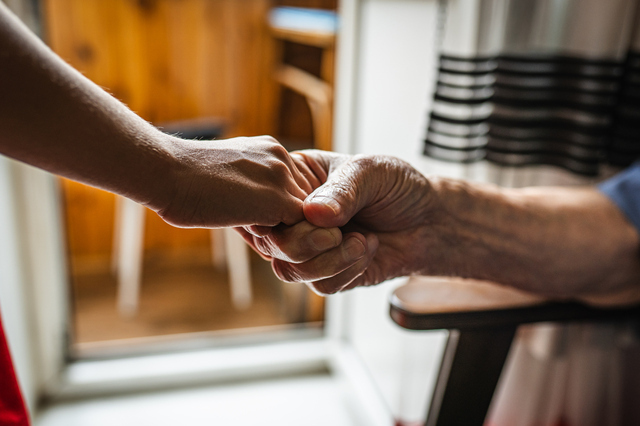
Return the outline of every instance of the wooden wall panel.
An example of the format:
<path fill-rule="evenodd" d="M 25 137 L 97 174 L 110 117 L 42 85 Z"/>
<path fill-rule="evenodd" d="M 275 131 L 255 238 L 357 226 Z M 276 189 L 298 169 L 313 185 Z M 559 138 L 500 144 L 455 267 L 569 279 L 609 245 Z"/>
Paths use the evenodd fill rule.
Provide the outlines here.
<path fill-rule="evenodd" d="M 272 104 L 276 87 L 271 78 L 272 42 L 267 31 L 265 17 L 271 3 L 267 0 L 43 0 L 48 41 L 53 50 L 92 80 L 109 91 L 145 119 L 157 124 L 172 120 L 209 116 L 224 118 L 229 124 L 228 136 L 273 134 L 276 122 Z M 107 255 L 111 252 L 114 206 L 114 196 L 73 182 L 64 181 L 69 244 L 73 255 Z M 147 214 L 146 248 L 173 248 L 208 244 L 209 232 L 202 230 L 183 230 L 170 227 L 152 214 Z"/>
<path fill-rule="evenodd" d="M 338 5 L 338 0 L 275 0 L 274 3 L 278 6 L 308 7 L 314 8 L 329 9 L 335 10 Z"/>

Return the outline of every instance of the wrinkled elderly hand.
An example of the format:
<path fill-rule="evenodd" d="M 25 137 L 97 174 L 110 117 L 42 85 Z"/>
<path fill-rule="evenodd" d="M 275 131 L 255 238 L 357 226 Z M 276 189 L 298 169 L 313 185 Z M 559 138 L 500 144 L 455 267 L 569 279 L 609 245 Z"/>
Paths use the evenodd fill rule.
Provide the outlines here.
<path fill-rule="evenodd" d="M 329 294 L 359 286 L 373 285 L 394 277 L 408 275 L 424 269 L 425 255 L 423 248 L 431 233 L 427 231 L 427 224 L 431 231 L 436 230 L 442 218 L 427 213 L 438 200 L 429 181 L 408 164 L 396 158 L 383 156 L 350 156 L 320 151 L 310 150 L 291 154 L 303 159 L 323 184 L 305 200 L 303 210 L 307 220 L 293 226 L 279 226 L 269 230 L 244 229 L 240 231 L 247 242 L 266 259 L 270 259 L 275 273 L 284 281 L 309 283 L 318 293 Z"/>
<path fill-rule="evenodd" d="M 640 259 L 638 255 L 640 237 L 636 229 L 614 203 L 597 189 L 590 187 L 555 187 L 511 189 L 450 179 L 431 177 L 427 179 L 406 163 L 391 157 L 375 156 L 348 156 L 318 151 L 305 151 L 297 154 L 322 183 L 303 203 L 305 221 L 291 226 L 280 225 L 271 230 L 247 228 L 243 236 L 266 258 L 271 259 L 274 271 L 282 280 L 307 282 L 319 293 L 331 293 L 360 286 L 372 285 L 394 277 L 415 274 L 464 277 L 490 281 L 553 298 L 574 298 L 600 304 L 626 304 L 640 301 Z"/>

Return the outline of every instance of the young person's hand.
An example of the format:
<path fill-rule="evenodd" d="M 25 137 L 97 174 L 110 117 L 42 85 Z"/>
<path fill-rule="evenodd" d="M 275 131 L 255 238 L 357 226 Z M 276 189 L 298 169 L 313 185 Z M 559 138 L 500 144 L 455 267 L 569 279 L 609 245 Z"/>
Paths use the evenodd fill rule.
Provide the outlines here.
<path fill-rule="evenodd" d="M 161 186 L 157 189 L 157 195 L 151 198 L 149 207 L 157 211 L 163 219 L 174 226 L 185 227 L 219 227 L 238 226 L 271 227 L 281 223 L 292 225 L 304 219 L 302 208 L 304 199 L 321 183 L 299 158 L 294 160 L 282 145 L 269 136 L 258 137 L 208 141 L 193 141 L 174 139 L 171 149 L 173 161 Z"/>

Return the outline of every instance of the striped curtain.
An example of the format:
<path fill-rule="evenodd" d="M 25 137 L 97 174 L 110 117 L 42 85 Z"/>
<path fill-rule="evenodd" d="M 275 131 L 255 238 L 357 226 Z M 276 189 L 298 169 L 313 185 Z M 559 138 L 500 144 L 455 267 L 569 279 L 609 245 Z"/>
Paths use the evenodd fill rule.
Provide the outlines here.
<path fill-rule="evenodd" d="M 484 160 L 505 166 L 552 165 L 585 176 L 599 176 L 602 165 L 626 166 L 640 156 L 640 14 L 636 14 L 636 0 L 450 0 L 442 2 L 445 12 L 437 81 L 427 134 L 424 143 L 424 154 L 440 160 L 468 163 Z"/>

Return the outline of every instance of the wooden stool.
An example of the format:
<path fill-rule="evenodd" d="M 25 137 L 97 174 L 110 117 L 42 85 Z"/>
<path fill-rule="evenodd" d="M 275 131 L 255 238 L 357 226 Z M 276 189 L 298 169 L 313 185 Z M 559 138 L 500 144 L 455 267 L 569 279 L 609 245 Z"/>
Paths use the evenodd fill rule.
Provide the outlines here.
<path fill-rule="evenodd" d="M 337 14 L 331 11 L 316 9 L 285 7 L 277 7 L 272 10 L 269 16 L 269 26 L 276 43 L 276 64 L 274 68 L 274 79 L 283 86 L 290 89 L 304 97 L 308 103 L 311 113 L 315 141 L 314 148 L 331 151 L 332 125 L 334 67 L 335 63 L 335 43 L 337 27 Z M 282 63 L 283 42 L 289 41 L 322 49 L 322 62 L 320 78 L 296 67 Z"/>
<path fill-rule="evenodd" d="M 640 319 L 640 306 L 597 308 L 573 302 L 553 302 L 508 288 L 482 282 L 414 277 L 409 282 L 394 291 L 390 304 L 390 316 L 398 325 L 411 330 L 449 329 L 449 335 L 427 417 L 426 426 L 461 425 L 470 426 L 483 425 L 485 418 L 517 328 L 521 324 L 542 322 L 627 321 Z"/>
<path fill-rule="evenodd" d="M 124 197 L 117 197 L 112 258 L 112 269 L 117 275 L 118 288 L 117 297 L 117 305 L 119 313 L 124 316 L 134 316 L 138 309 L 142 272 L 144 243 L 144 229 L 146 209 L 141 205 Z M 211 230 L 212 254 L 213 264 L 218 268 L 228 268 L 232 302 L 235 308 L 239 310 L 247 309 L 251 304 L 252 298 L 249 249 L 240 235 L 230 228 Z M 168 134 L 177 134 L 186 139 L 199 139 L 210 140 L 222 135 L 222 124 L 216 120 L 199 119 L 169 123 L 160 128 Z"/>

